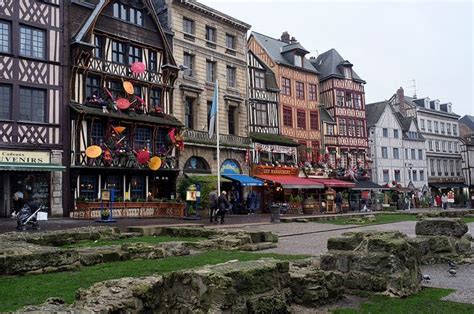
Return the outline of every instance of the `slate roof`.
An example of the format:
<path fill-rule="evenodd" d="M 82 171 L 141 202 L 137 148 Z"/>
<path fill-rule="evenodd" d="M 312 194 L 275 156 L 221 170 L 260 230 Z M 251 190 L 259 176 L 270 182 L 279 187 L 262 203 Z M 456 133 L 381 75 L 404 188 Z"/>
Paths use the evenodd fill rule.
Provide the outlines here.
<path fill-rule="evenodd" d="M 251 139 L 255 142 L 257 142 L 267 144 L 275 144 L 285 146 L 289 146 L 296 147 L 301 145 L 292 139 L 281 135 L 271 134 L 257 133 L 251 132 L 250 135 Z"/>
<path fill-rule="evenodd" d="M 412 117 L 405 117 L 399 112 L 394 112 L 394 113 L 400 124 L 402 128 L 403 134 L 403 138 L 407 140 L 418 140 L 422 141 L 426 139 L 424 137 L 421 133 L 418 127 L 417 121 L 416 118 Z M 409 138 L 406 134 L 409 130 L 412 122 L 415 123 L 415 126 L 417 130 L 418 135 L 418 139 Z"/>
<path fill-rule="evenodd" d="M 267 90 L 275 92 L 279 92 L 280 90 L 278 86 L 276 78 L 274 73 L 271 69 L 271 68 L 266 65 L 256 54 L 249 50 L 248 53 L 249 53 L 258 61 L 261 66 L 265 68 L 265 85 Z"/>
<path fill-rule="evenodd" d="M 324 106 L 320 106 L 320 117 L 321 121 L 322 121 L 334 124 L 336 123 L 334 119 Z"/>
<path fill-rule="evenodd" d="M 333 48 L 321 54 L 315 59 L 311 59 L 311 62 L 316 69 L 320 72 L 320 80 L 324 80 L 331 77 L 335 77 L 344 78 L 343 68 L 342 64 L 346 64 L 351 65 L 347 60 L 344 60 L 342 56 Z M 363 83 L 367 83 L 363 79 L 359 77 L 357 73 L 353 69 L 352 74 L 353 80 Z"/>
<path fill-rule="evenodd" d="M 466 115 L 458 121 L 466 125 L 472 131 L 474 131 L 474 116 L 468 115 Z"/>
<path fill-rule="evenodd" d="M 298 67 L 294 65 L 293 60 L 290 60 L 285 57 L 285 54 L 289 51 L 294 49 L 306 52 L 307 54 L 307 50 L 302 47 L 299 43 L 288 44 L 277 39 L 255 32 L 251 32 L 251 36 L 253 36 L 257 41 L 265 50 L 274 61 L 279 64 L 298 69 L 303 70 L 317 74 L 318 72 L 307 58 L 303 58 L 303 67 Z"/>
<path fill-rule="evenodd" d="M 388 104 L 388 101 L 383 101 L 381 102 L 374 103 L 368 104 L 366 104 L 366 109 L 367 127 L 371 127 L 376 125 L 376 124 L 379 120 L 385 109 Z"/>

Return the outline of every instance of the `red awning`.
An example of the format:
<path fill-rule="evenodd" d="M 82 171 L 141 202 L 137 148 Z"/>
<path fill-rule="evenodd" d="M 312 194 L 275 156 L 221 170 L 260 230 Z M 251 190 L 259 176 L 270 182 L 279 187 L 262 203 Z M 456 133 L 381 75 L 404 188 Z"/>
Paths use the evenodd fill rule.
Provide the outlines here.
<path fill-rule="evenodd" d="M 311 178 L 312 181 L 322 184 L 326 187 L 346 188 L 351 188 L 355 186 L 355 183 L 352 182 L 335 179 L 321 179 Z"/>
<path fill-rule="evenodd" d="M 292 189 L 322 189 L 325 187 L 321 184 L 309 179 L 294 176 L 276 175 L 256 175 L 257 178 L 276 183 L 279 183 L 283 188 Z"/>

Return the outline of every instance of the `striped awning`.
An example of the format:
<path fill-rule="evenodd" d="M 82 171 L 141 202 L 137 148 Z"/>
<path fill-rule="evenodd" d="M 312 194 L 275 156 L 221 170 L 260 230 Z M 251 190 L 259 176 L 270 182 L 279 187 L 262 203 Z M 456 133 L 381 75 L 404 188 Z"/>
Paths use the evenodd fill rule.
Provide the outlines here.
<path fill-rule="evenodd" d="M 38 163 L 34 164 L 24 163 L 0 163 L 0 171 L 65 171 L 66 167 L 60 165 L 47 163 Z"/>

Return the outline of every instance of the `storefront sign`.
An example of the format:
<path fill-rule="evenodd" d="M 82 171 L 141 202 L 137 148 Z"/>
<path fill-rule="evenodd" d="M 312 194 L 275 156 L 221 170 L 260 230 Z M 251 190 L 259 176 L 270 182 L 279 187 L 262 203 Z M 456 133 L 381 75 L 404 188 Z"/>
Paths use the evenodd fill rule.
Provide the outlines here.
<path fill-rule="evenodd" d="M 282 153 L 288 155 L 296 155 L 297 150 L 296 147 L 289 147 L 276 145 L 272 145 L 257 143 L 255 143 L 255 149 L 258 151 L 270 152 L 275 153 Z"/>
<path fill-rule="evenodd" d="M 236 161 L 230 159 L 226 159 L 222 164 L 221 169 L 221 174 L 240 174 L 242 173 L 241 169 L 239 165 Z"/>
<path fill-rule="evenodd" d="M 18 151 L 4 150 L 0 150 L 0 163 L 25 163 L 32 164 L 30 163 L 41 164 L 50 164 L 50 152 L 30 151 Z"/>
<path fill-rule="evenodd" d="M 253 175 L 289 175 L 298 176 L 299 172 L 299 168 L 286 167 L 282 167 L 262 166 L 254 166 L 253 171 Z"/>

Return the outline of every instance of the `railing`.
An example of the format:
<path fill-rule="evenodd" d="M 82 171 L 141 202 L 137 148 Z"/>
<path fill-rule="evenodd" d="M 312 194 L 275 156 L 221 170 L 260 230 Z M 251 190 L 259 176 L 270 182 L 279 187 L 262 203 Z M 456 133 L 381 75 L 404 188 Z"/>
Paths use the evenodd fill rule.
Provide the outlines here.
<path fill-rule="evenodd" d="M 136 160 L 126 155 L 116 158 L 114 158 L 110 161 L 106 161 L 101 155 L 97 158 L 91 158 L 87 157 L 85 151 L 81 151 L 79 152 L 71 152 L 71 161 L 73 166 L 95 167 L 100 168 L 134 168 L 138 169 L 142 168 L 146 169 L 148 168 L 148 164 L 142 165 L 138 164 Z M 160 157 L 162 161 L 161 169 L 170 169 L 168 170 L 178 169 L 178 163 L 176 158 L 170 156 L 168 157 Z"/>
<path fill-rule="evenodd" d="M 205 131 L 191 130 L 186 130 L 184 133 L 185 142 L 205 144 L 212 145 L 216 145 L 217 141 L 217 138 L 215 134 L 209 139 L 209 133 Z M 248 137 L 242 137 L 234 135 L 226 134 L 220 134 L 220 145 L 227 146 L 248 148 L 251 144 L 251 139 Z"/>

